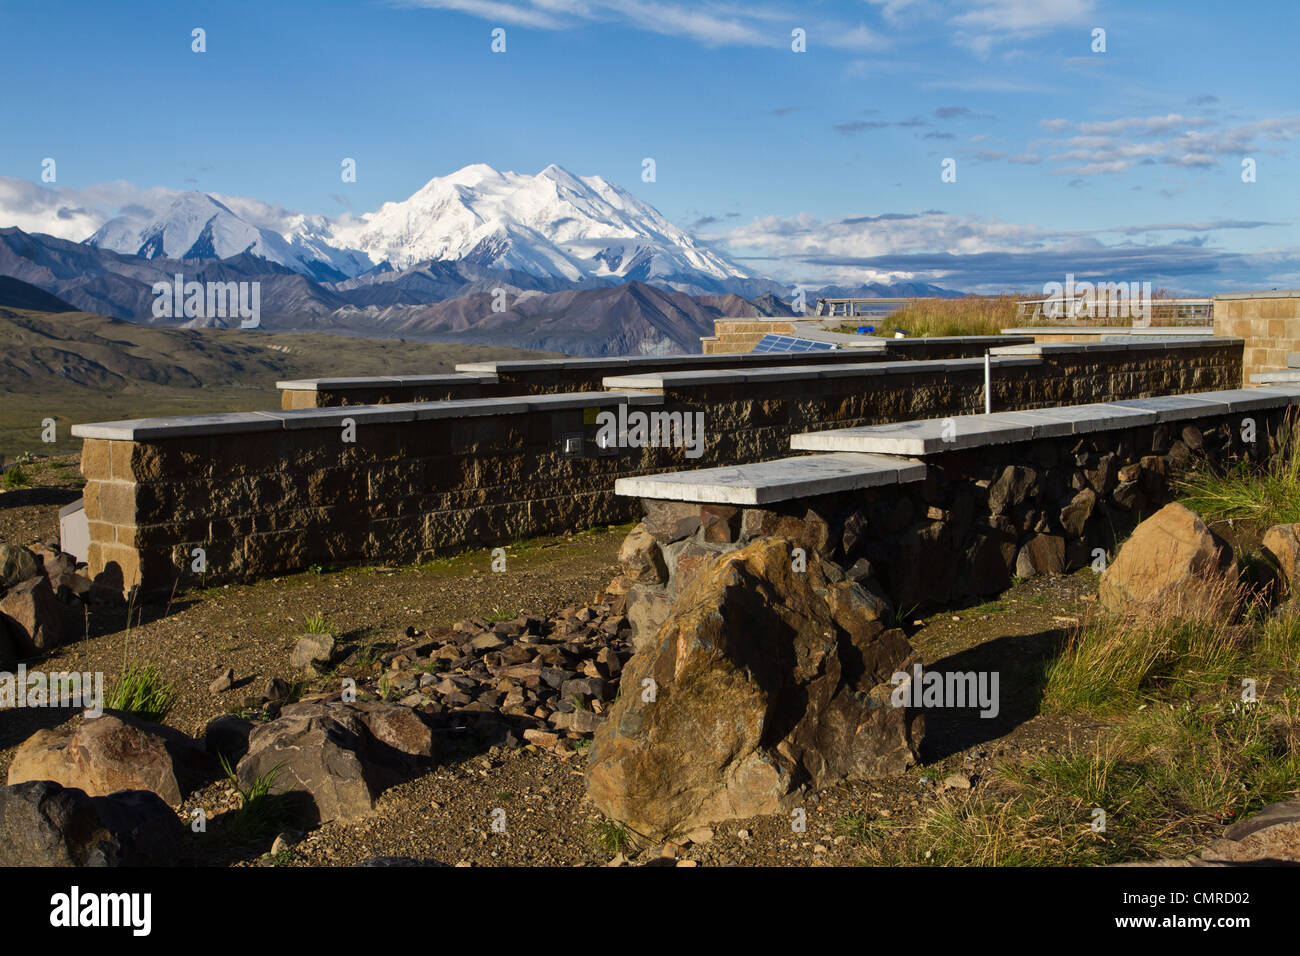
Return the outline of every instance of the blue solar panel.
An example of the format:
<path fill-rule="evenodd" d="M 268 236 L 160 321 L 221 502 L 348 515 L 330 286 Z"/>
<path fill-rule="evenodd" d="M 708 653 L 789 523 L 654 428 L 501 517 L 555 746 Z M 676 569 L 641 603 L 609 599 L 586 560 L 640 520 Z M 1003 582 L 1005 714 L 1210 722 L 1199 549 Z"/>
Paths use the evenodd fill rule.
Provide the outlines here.
<path fill-rule="evenodd" d="M 764 335 L 751 351 L 755 353 L 790 352 L 797 352 L 831 350 L 835 347 L 832 343 L 769 333 Z"/>

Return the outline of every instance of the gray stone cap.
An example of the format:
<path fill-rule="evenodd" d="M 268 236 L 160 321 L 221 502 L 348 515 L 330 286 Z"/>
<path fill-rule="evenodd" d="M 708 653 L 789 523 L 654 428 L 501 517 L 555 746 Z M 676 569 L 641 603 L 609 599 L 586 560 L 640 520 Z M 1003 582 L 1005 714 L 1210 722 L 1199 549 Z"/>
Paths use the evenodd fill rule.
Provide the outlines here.
<path fill-rule="evenodd" d="M 1253 374 L 1250 378 L 1251 382 L 1266 384 L 1275 383 L 1300 383 L 1300 368 L 1289 367 L 1284 369 L 1279 369 Z"/>
<path fill-rule="evenodd" d="M 1184 348 L 1197 348 L 1209 345 L 1230 346 L 1244 343 L 1244 339 L 1232 337 L 1207 335 L 1188 336 L 1175 341 L 1164 335 L 1163 340 L 1147 341 L 1113 341 L 1038 343 L 996 347 L 991 350 L 994 355 L 1047 355 L 1077 352 L 1119 352 L 1129 350 Z"/>
<path fill-rule="evenodd" d="M 142 419 L 73 425 L 71 432 L 75 438 L 131 441 L 152 441 L 186 437 L 244 434 L 269 431 L 340 427 L 345 419 L 352 419 L 357 425 L 397 423 L 449 418 L 463 418 L 592 407 L 606 407 L 624 404 L 641 406 L 662 404 L 661 396 L 639 392 L 601 391 L 500 398 L 488 398 L 236 413 Z"/>
<path fill-rule="evenodd" d="M 759 505 L 796 498 L 870 487 L 919 481 L 925 478 L 926 466 L 922 463 L 900 458 L 867 454 L 838 453 L 795 457 L 732 467 L 720 467 L 617 479 L 614 493 L 624 496 L 705 503 L 741 505 Z"/>
<path fill-rule="evenodd" d="M 914 373 L 921 372 L 939 373 L 982 370 L 985 360 L 981 357 L 960 359 L 883 361 L 866 363 L 845 362 L 805 367 L 777 366 L 755 369 L 716 369 L 674 372 L 649 372 L 637 374 L 609 376 L 601 380 L 606 388 L 662 390 L 666 388 L 724 384 L 760 383 L 787 380 L 807 380 Z M 1016 356 L 993 357 L 992 363 L 995 368 L 1041 363 L 1037 356 Z"/>
<path fill-rule="evenodd" d="M 1106 336 L 1161 336 L 1175 338 L 1213 337 L 1213 326 L 1152 326 L 1148 327 L 1098 326 L 1046 326 L 1003 329 L 1005 334 L 1044 335 L 1091 334 Z"/>
<path fill-rule="evenodd" d="M 792 435 L 791 449 L 923 456 L 947 451 L 1132 427 L 1265 409 L 1300 405 L 1300 385 L 1288 387 L 1237 389 L 1101 403 L 911 421 Z"/>
<path fill-rule="evenodd" d="M 1277 290 L 1254 292 L 1239 292 L 1223 293 L 1212 296 L 1216 300 L 1230 300 L 1264 298 L 1300 298 L 1300 289 L 1290 289 L 1288 290 Z"/>
<path fill-rule="evenodd" d="M 465 363 L 457 364 L 456 369 L 461 372 L 494 374 L 536 371 L 572 371 L 608 368 L 613 374 L 623 371 L 633 372 L 646 367 L 680 366 L 684 369 L 739 366 L 771 362 L 775 353 L 734 352 L 729 353 L 695 354 L 655 356 L 615 356 L 600 358 L 575 358 L 544 360 L 517 360 Z M 814 363 L 827 361 L 830 356 L 844 350 L 823 350 L 817 351 L 791 353 L 787 356 L 792 363 Z M 887 349 L 883 339 L 876 344 L 869 343 L 866 347 L 868 351 L 883 353 Z"/>
<path fill-rule="evenodd" d="M 276 388 L 282 390 L 292 390 L 315 391 L 323 389 L 341 390 L 359 388 L 438 385 L 475 384 L 497 384 L 497 376 L 489 374 L 444 373 L 431 375 L 323 378 L 277 381 Z"/>

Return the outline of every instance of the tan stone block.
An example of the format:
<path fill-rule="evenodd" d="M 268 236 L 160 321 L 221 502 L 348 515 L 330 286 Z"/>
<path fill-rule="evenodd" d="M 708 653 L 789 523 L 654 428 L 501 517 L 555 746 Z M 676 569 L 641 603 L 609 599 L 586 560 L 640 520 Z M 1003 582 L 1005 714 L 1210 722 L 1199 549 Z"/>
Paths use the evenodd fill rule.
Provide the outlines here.
<path fill-rule="evenodd" d="M 93 543 L 111 544 L 116 542 L 116 526 L 106 522 L 98 521 L 88 521 L 89 540 Z"/>
<path fill-rule="evenodd" d="M 83 509 L 89 522 L 101 522 L 99 498 L 99 491 L 101 482 L 97 480 L 89 480 L 82 489 Z"/>
<path fill-rule="evenodd" d="M 112 475 L 111 458 L 111 442 L 103 439 L 85 439 L 82 446 L 81 461 L 81 473 L 88 479 L 111 479 Z"/>
<path fill-rule="evenodd" d="M 98 506 L 97 513 L 92 520 L 97 520 L 119 525 L 132 525 L 136 523 L 136 496 L 138 485 L 123 481 L 98 482 L 97 492 Z M 89 510 L 86 515 L 91 518 Z"/>
<path fill-rule="evenodd" d="M 146 592 L 168 588 L 177 573 L 167 553 L 142 552 L 132 548 L 119 545 L 92 545 L 88 557 L 91 576 L 105 584 L 125 590 L 137 587 Z"/>

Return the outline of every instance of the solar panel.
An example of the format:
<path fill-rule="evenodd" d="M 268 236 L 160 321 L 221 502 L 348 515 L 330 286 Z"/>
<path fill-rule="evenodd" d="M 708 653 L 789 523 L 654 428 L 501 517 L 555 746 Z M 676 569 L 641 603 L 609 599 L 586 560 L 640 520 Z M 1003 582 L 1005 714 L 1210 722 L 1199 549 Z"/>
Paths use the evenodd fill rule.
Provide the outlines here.
<path fill-rule="evenodd" d="M 832 343 L 770 333 L 764 335 L 751 351 L 755 353 L 796 352 L 831 350 L 835 347 Z"/>

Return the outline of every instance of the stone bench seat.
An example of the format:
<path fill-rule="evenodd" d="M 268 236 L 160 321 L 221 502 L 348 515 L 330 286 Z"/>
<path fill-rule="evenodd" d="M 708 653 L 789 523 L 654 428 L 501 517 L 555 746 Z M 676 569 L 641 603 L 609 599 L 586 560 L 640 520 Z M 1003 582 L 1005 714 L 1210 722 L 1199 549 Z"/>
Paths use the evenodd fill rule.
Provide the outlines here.
<path fill-rule="evenodd" d="M 801 497 L 924 480 L 926 465 L 908 459 L 867 454 L 835 453 L 795 457 L 733 467 L 720 467 L 617 479 L 614 493 L 624 496 L 693 502 L 739 505 L 759 505 Z"/>
<path fill-rule="evenodd" d="M 457 372 L 466 373 L 500 375 L 527 372 L 586 370 L 608 368 L 613 372 L 652 369 L 678 368 L 682 370 L 770 365 L 775 359 L 792 364 L 801 363 L 816 364 L 830 361 L 829 353 L 847 351 L 842 349 L 795 353 L 757 353 L 749 352 L 652 356 L 616 356 L 597 358 L 575 358 L 544 360 L 512 360 L 460 363 L 455 366 Z M 865 343 L 857 347 L 867 351 L 884 353 L 887 349 L 887 342 L 882 339 Z"/>
<path fill-rule="evenodd" d="M 791 437 L 791 449 L 801 450 L 925 456 L 943 452 L 1074 434 L 1079 434 L 1291 406 L 1300 404 L 1300 386 L 1288 388 L 1236 389 L 1071 406 L 901 422 L 800 434 Z"/>
<path fill-rule="evenodd" d="M 494 374 L 445 373 L 430 375 L 385 376 L 371 377 L 336 377 L 277 381 L 275 387 L 280 390 L 297 391 L 315 391 L 325 389 L 362 389 L 380 387 L 404 387 L 452 385 L 473 385 L 496 384 L 499 378 Z"/>
<path fill-rule="evenodd" d="M 719 384 L 742 385 L 778 381 L 809 380 L 925 373 L 983 372 L 984 358 L 834 363 L 812 367 L 780 366 L 758 369 L 717 369 L 675 372 L 658 372 L 610 376 L 603 379 L 602 384 L 610 389 L 633 389 L 661 391 L 666 388 L 688 388 Z M 992 365 L 994 369 L 1039 364 L 1040 360 L 1033 356 L 1008 356 L 993 358 Z"/>
<path fill-rule="evenodd" d="M 662 397 L 640 392 L 600 391 L 497 398 L 385 404 L 140 419 L 73 425 L 72 434 L 79 438 L 127 441 L 152 441 L 176 438 L 316 428 L 337 428 L 348 418 L 359 426 L 440 419 L 467 418 L 625 404 L 641 406 L 662 404 Z"/>
<path fill-rule="evenodd" d="M 1261 384 L 1273 384 L 1300 383 L 1300 368 L 1289 367 L 1285 369 L 1279 369 L 1250 375 L 1251 382 Z M 1291 362 L 1290 355 L 1287 362 Z"/>
<path fill-rule="evenodd" d="M 993 356 L 1045 356 L 1075 352 L 1112 352 L 1142 350 L 1166 350 L 1173 343 L 1180 347 L 1194 347 L 1198 345 L 1222 345 L 1239 344 L 1244 340 L 1208 335 L 1202 331 L 1194 335 L 1179 335 L 1171 329 L 1143 330 L 1141 335 L 1101 327 L 1081 329 L 1062 327 L 1054 331 L 1059 334 L 1098 334 L 1101 341 L 1018 344 L 993 347 L 989 350 Z M 1038 334 L 1049 334 L 1045 331 Z"/>

